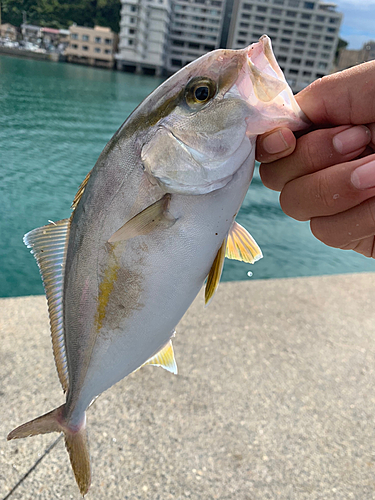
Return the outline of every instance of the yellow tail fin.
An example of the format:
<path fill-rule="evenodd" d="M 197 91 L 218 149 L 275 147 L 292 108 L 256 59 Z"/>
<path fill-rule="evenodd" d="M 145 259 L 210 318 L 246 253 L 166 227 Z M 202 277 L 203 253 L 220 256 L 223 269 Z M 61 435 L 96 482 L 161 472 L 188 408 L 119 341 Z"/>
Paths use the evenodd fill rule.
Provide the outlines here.
<path fill-rule="evenodd" d="M 83 496 L 88 492 L 91 482 L 91 477 L 90 460 L 88 446 L 88 441 L 86 427 L 86 418 L 84 418 L 83 423 L 79 429 L 73 431 L 65 425 L 63 413 L 64 404 L 54 410 L 24 424 L 11 431 L 7 437 L 8 440 L 22 438 L 35 435 L 53 432 L 64 432 L 65 443 L 70 459 L 76 481 Z"/>

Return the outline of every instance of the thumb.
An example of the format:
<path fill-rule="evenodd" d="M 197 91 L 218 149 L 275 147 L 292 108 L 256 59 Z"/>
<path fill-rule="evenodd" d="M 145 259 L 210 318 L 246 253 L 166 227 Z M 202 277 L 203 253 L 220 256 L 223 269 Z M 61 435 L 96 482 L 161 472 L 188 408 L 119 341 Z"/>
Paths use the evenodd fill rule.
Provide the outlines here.
<path fill-rule="evenodd" d="M 287 128 L 280 128 L 259 136 L 257 137 L 256 156 L 256 160 L 262 163 L 269 163 L 289 155 L 293 152 L 296 146 L 296 139 L 292 131 Z"/>

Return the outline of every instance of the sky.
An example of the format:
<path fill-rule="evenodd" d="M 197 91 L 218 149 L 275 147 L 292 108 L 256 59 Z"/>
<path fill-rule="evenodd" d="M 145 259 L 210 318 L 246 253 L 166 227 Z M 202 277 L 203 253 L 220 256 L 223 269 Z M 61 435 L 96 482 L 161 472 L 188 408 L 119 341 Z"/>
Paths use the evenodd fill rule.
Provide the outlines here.
<path fill-rule="evenodd" d="M 361 48 L 363 44 L 371 39 L 375 41 L 375 0 L 333 0 L 333 2 L 337 4 L 337 11 L 342 12 L 344 16 L 341 26 L 340 33 L 340 37 L 349 42 L 348 49 L 357 49 Z M 323 3 L 327 3 L 331 0 L 323 0 Z"/>

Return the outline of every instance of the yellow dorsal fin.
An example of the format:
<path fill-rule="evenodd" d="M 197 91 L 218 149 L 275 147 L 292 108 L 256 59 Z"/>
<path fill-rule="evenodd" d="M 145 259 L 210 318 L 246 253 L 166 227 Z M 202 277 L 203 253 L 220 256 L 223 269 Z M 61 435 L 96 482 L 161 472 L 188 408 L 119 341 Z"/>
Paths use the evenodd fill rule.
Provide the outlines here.
<path fill-rule="evenodd" d="M 177 365 L 174 356 L 173 345 L 170 339 L 169 342 L 154 356 L 147 361 L 144 365 L 150 365 L 159 366 L 163 368 L 172 373 L 177 374 Z"/>
<path fill-rule="evenodd" d="M 175 222 L 177 220 L 170 216 L 168 211 L 171 195 L 167 193 L 159 200 L 148 207 L 128 221 L 109 238 L 108 242 L 113 243 L 118 241 L 122 241 L 130 239 L 139 235 L 144 235 L 149 233 L 159 227 L 166 228 L 171 227 Z"/>
<path fill-rule="evenodd" d="M 53 350 L 56 365 L 60 381 L 64 391 L 68 390 L 68 376 L 64 338 L 63 315 L 63 286 L 66 254 L 70 227 L 70 219 L 66 219 L 32 230 L 24 236 L 24 242 L 34 255 L 38 264 L 42 278 L 48 303 L 48 304 Z"/>
<path fill-rule="evenodd" d="M 228 235 L 225 257 L 232 259 L 241 261 L 252 264 L 263 257 L 261 250 L 253 238 L 244 227 L 234 221 Z"/>
<path fill-rule="evenodd" d="M 285 82 L 263 72 L 258 69 L 250 59 L 248 59 L 248 62 L 250 70 L 250 77 L 253 84 L 255 94 L 259 100 L 263 102 L 267 102 L 271 101 L 284 90 L 288 86 Z"/>
<path fill-rule="evenodd" d="M 208 304 L 212 298 L 219 284 L 223 268 L 225 256 L 226 242 L 227 239 L 225 238 L 215 258 L 208 275 L 205 290 L 205 304 Z"/>
<path fill-rule="evenodd" d="M 88 181 L 90 177 L 92 170 L 86 175 L 86 176 L 82 183 L 81 183 L 72 203 L 71 207 L 73 211 L 75 210 L 81 198 L 86 187 Z"/>

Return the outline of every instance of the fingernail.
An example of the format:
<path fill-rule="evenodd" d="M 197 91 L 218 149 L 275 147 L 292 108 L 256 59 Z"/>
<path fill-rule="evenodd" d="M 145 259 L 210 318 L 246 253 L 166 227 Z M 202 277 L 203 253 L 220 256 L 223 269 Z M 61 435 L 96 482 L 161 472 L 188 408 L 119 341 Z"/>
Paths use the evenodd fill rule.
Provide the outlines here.
<path fill-rule="evenodd" d="M 343 155 L 348 154 L 357 150 L 367 145 L 371 140 L 371 134 L 370 130 L 366 127 L 361 125 L 362 126 L 355 126 L 345 130 L 337 134 L 333 139 L 333 145 L 337 152 Z"/>
<path fill-rule="evenodd" d="M 282 152 L 292 147 L 288 143 L 281 130 L 279 130 L 270 134 L 263 139 L 262 145 L 265 151 L 270 154 L 274 154 Z"/>
<path fill-rule="evenodd" d="M 375 159 L 359 167 L 352 172 L 351 177 L 351 181 L 354 186 L 358 189 L 367 189 L 375 187 Z"/>

